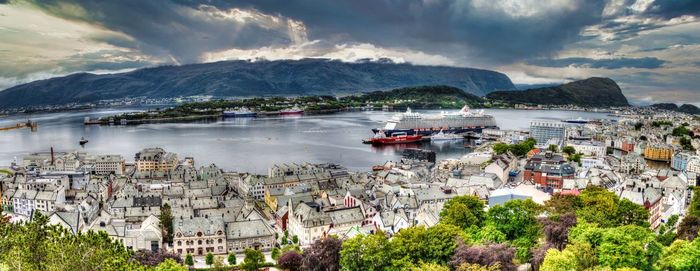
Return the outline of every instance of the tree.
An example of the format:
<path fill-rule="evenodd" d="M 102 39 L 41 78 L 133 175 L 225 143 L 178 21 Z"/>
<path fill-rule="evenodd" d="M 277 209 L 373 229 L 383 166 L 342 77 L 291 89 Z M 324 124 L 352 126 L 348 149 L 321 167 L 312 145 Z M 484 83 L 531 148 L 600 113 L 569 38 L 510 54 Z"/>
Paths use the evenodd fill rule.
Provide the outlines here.
<path fill-rule="evenodd" d="M 559 148 L 558 145 L 554 144 L 550 144 L 548 147 L 548 151 L 555 152 L 555 153 L 558 152 Z"/>
<path fill-rule="evenodd" d="M 548 213 L 556 215 L 560 215 L 570 213 L 574 213 L 583 206 L 582 199 L 578 196 L 568 194 L 554 193 L 550 199 L 546 201 L 544 205 L 545 209 Z"/>
<path fill-rule="evenodd" d="M 205 259 L 205 263 L 211 267 L 212 263 L 213 265 L 214 259 L 214 255 L 210 252 L 206 254 Z"/>
<path fill-rule="evenodd" d="M 163 238 L 163 242 L 168 243 L 172 243 L 173 239 L 174 230 L 173 229 L 173 217 L 171 208 L 169 203 L 163 204 L 159 218 L 160 223 L 159 225 L 161 229 Z"/>
<path fill-rule="evenodd" d="M 379 232 L 371 235 L 359 235 L 346 240 L 342 244 L 342 248 L 340 252 L 340 264 L 344 270 L 362 270 L 375 271 L 388 269 L 391 265 L 392 255 L 391 243 L 383 233 Z"/>
<path fill-rule="evenodd" d="M 136 261 L 143 265 L 153 267 L 157 266 L 161 263 L 168 259 L 171 259 L 175 261 L 179 264 L 182 263 L 180 256 L 178 254 L 166 251 L 164 248 L 155 252 L 148 250 L 141 250 L 134 252 L 131 258 Z"/>
<path fill-rule="evenodd" d="M 517 268 L 513 261 L 516 252 L 515 248 L 505 244 L 492 244 L 476 246 L 468 246 L 461 242 L 460 242 L 452 258 L 451 265 L 456 267 L 466 263 L 469 264 L 477 264 L 483 266 L 490 266 L 499 265 L 502 271 L 512 271 L 517 270 Z"/>
<path fill-rule="evenodd" d="M 273 248 L 271 253 L 270 251 L 270 257 L 274 260 L 275 260 L 279 259 L 280 255 L 281 255 L 280 250 L 279 248 L 274 248 Z"/>
<path fill-rule="evenodd" d="M 303 258 L 300 254 L 294 251 L 290 251 L 281 255 L 278 260 L 278 265 L 281 269 L 291 271 L 297 271 L 302 270 L 302 266 Z"/>
<path fill-rule="evenodd" d="M 570 156 L 571 155 L 575 154 L 576 152 L 575 148 L 572 146 L 566 146 L 562 148 L 562 152 L 565 153 Z"/>
<path fill-rule="evenodd" d="M 700 217 L 690 214 L 682 220 L 678 227 L 677 234 L 678 232 L 678 238 L 687 240 L 692 241 L 697 237 L 700 230 Z"/>
<path fill-rule="evenodd" d="M 501 271 L 500 265 L 496 264 L 498 265 L 488 266 L 488 267 L 476 264 L 471 264 L 466 263 L 462 264 L 455 269 L 458 271 Z"/>
<path fill-rule="evenodd" d="M 543 271 L 573 271 L 577 270 L 577 263 L 574 254 L 569 251 L 560 251 L 553 248 L 548 250 L 545 257 L 540 270 Z"/>
<path fill-rule="evenodd" d="M 155 271 L 187 271 L 187 267 L 184 266 L 172 259 L 166 259 L 166 260 L 159 264 L 155 269 Z"/>
<path fill-rule="evenodd" d="M 254 271 L 257 270 L 262 267 L 265 261 L 265 258 L 262 252 L 259 251 L 254 249 L 247 249 L 244 251 L 245 257 L 241 266 L 244 270 L 250 271 Z"/>
<path fill-rule="evenodd" d="M 293 244 L 298 244 L 299 240 L 297 235 L 293 235 L 295 236 L 292 236 L 292 240 Z"/>
<path fill-rule="evenodd" d="M 663 254 L 661 260 L 659 261 L 660 269 L 665 270 L 677 271 L 684 270 L 696 270 L 700 265 L 700 238 L 697 238 L 693 241 L 677 240 L 668 247 L 663 250 Z"/>
<path fill-rule="evenodd" d="M 646 228 L 632 225 L 627 225 L 618 227 L 606 229 L 601 236 L 601 242 L 597 249 L 599 263 L 604 266 L 608 266 L 612 268 L 633 267 L 643 270 L 652 270 L 661 253 L 661 246 L 656 242 L 654 234 Z"/>
<path fill-rule="evenodd" d="M 440 213 L 441 223 L 451 224 L 461 228 L 466 229 L 473 225 L 479 226 L 485 217 L 484 204 L 480 199 L 474 196 L 457 196 L 446 202 Z"/>
<path fill-rule="evenodd" d="M 650 225 L 648 221 L 650 214 L 648 210 L 642 206 L 634 203 L 627 199 L 623 199 L 619 201 L 617 211 L 618 212 L 617 216 L 620 222 L 619 225 L 636 225 L 644 227 L 649 227 Z"/>
<path fill-rule="evenodd" d="M 487 216 L 489 222 L 493 225 L 501 232 L 505 234 L 508 240 L 514 240 L 523 236 L 533 237 L 533 235 L 538 235 L 537 221 L 536 217 L 542 210 L 541 206 L 529 199 L 525 200 L 512 200 L 508 201 L 503 204 L 494 206 L 489 209 Z"/>
<path fill-rule="evenodd" d="M 551 216 L 547 218 L 540 219 L 541 224 L 543 225 L 542 230 L 546 240 L 548 244 L 551 244 L 555 248 L 559 250 L 563 250 L 566 245 L 568 241 L 568 237 L 569 229 L 576 224 L 576 217 L 574 213 L 569 213 L 559 216 Z"/>
<path fill-rule="evenodd" d="M 340 253 L 343 242 L 333 235 L 324 239 L 317 240 L 304 250 L 302 264 L 303 270 L 314 271 L 335 271 L 340 270 Z"/>
<path fill-rule="evenodd" d="M 441 265 L 434 263 L 422 263 L 418 266 L 416 266 L 410 269 L 410 271 L 450 271 L 450 268 L 446 266 Z"/>
<path fill-rule="evenodd" d="M 577 218 L 584 220 L 587 222 L 596 223 L 602 227 L 613 227 L 619 225 L 618 212 L 618 203 L 619 199 L 615 193 L 607 190 L 607 189 L 595 186 L 589 186 L 580 193 L 581 207 L 577 212 Z"/>
<path fill-rule="evenodd" d="M 192 255 L 188 253 L 185 258 L 185 263 L 186 265 L 192 267 L 190 266 L 194 266 L 194 260 Z"/>
<path fill-rule="evenodd" d="M 233 253 L 229 253 L 227 257 L 227 261 L 229 265 L 234 266 L 236 265 L 236 260 L 237 262 L 236 255 Z"/>

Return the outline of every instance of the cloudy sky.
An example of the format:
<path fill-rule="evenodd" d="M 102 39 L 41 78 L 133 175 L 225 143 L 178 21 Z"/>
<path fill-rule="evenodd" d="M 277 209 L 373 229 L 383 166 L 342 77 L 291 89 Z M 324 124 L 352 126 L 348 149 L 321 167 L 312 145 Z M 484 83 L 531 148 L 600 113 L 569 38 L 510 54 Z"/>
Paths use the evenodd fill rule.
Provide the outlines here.
<path fill-rule="evenodd" d="M 84 71 L 99 73 L 119 72 L 149 66 L 196 63 L 235 59 L 296 59 L 308 57 L 321 57 L 352 61 L 364 58 L 390 58 L 395 61 L 419 64 L 487 68 L 507 73 L 516 84 L 534 84 L 562 82 L 596 76 L 610 77 L 618 81 L 627 97 L 634 103 L 665 102 L 687 102 L 700 105 L 700 0 L 338 0 L 334 1 L 316 0 L 277 1 L 271 0 L 211 0 L 205 1 L 183 0 L 121 0 L 117 1 L 85 0 L 61 1 L 0 0 L 0 89 L 34 80 Z"/>

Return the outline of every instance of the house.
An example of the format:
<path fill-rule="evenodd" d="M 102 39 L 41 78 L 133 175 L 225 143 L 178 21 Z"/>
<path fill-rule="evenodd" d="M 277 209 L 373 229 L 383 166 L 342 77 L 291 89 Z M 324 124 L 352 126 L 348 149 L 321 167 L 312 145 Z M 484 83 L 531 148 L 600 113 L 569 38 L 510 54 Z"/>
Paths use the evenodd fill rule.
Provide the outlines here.
<path fill-rule="evenodd" d="M 267 251 L 272 249 L 276 245 L 274 234 L 271 228 L 263 220 L 257 219 L 259 220 L 241 221 L 232 222 L 226 224 L 226 240 L 229 253 L 241 253 L 247 249 L 251 249 Z"/>
<path fill-rule="evenodd" d="M 499 178 L 502 183 L 506 183 L 508 180 L 510 172 L 517 169 L 517 165 L 518 161 L 515 157 L 503 155 L 495 156 L 493 160 L 484 170 L 484 172 L 489 173 L 495 174 Z"/>
<path fill-rule="evenodd" d="M 174 235 L 173 242 L 173 250 L 177 253 L 183 255 L 187 254 L 198 255 L 203 255 L 208 253 L 219 254 L 225 254 L 228 252 L 227 247 L 225 229 L 225 225 L 222 219 L 218 217 L 211 217 L 207 218 L 201 217 L 191 217 L 189 218 L 177 218 L 173 220 Z"/>
<path fill-rule="evenodd" d="M 543 154 L 537 154 L 530 158 L 525 166 L 524 180 L 533 182 L 537 185 L 543 187 L 547 187 L 555 189 L 562 189 L 563 179 L 569 179 L 574 178 L 575 170 L 561 155 L 551 153 L 550 151 Z"/>

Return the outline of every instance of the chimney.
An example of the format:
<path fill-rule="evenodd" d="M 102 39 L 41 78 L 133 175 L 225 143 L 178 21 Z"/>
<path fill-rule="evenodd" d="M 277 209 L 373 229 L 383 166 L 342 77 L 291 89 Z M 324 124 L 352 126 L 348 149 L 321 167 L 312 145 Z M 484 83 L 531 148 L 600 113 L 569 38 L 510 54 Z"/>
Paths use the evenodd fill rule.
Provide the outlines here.
<path fill-rule="evenodd" d="M 50 148 L 51 160 L 51 165 L 54 165 L 54 152 L 53 147 Z"/>

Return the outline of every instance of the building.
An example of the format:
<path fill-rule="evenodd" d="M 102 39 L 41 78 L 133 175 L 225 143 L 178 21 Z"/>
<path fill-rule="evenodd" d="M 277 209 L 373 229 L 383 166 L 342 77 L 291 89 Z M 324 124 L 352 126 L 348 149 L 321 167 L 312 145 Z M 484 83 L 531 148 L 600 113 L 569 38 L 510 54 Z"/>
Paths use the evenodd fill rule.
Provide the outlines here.
<path fill-rule="evenodd" d="M 484 170 L 484 172 L 489 173 L 495 174 L 500 180 L 503 183 L 507 182 L 510 172 L 516 170 L 518 165 L 518 161 L 515 157 L 511 157 L 506 155 L 501 155 L 494 157 L 493 162 L 488 165 Z"/>
<path fill-rule="evenodd" d="M 563 179 L 574 179 L 575 171 L 574 167 L 569 164 L 563 156 L 549 152 L 545 153 L 537 154 L 530 158 L 525 166 L 524 180 L 533 182 L 537 185 L 543 187 L 548 187 L 554 189 L 562 189 Z"/>
<path fill-rule="evenodd" d="M 331 218 L 322 208 L 317 202 L 303 202 L 296 205 L 296 208 L 292 208 L 289 210 L 287 227 L 291 236 L 298 236 L 300 244 L 303 246 L 309 245 L 315 241 L 326 237 L 332 223 Z"/>
<path fill-rule="evenodd" d="M 95 158 L 94 164 L 94 174 L 99 175 L 108 175 L 112 174 L 120 176 L 124 174 L 125 168 L 125 162 L 124 158 L 120 155 L 100 155 Z"/>
<path fill-rule="evenodd" d="M 534 121 L 530 123 L 530 136 L 536 140 L 538 146 L 546 146 L 547 142 L 552 142 L 553 139 L 559 142 L 559 146 L 566 138 L 566 124 L 559 122 L 550 122 Z"/>
<path fill-rule="evenodd" d="M 259 220 L 241 221 L 232 222 L 226 224 L 227 231 L 226 240 L 229 253 L 240 253 L 248 249 L 253 249 L 266 251 L 272 249 L 275 245 L 275 240 L 274 233 L 267 224 L 263 220 L 257 219 Z"/>
<path fill-rule="evenodd" d="M 700 174 L 700 156 L 696 156 L 689 157 L 688 161 L 687 166 L 685 171 L 688 172 L 697 173 L 695 174 Z"/>
<path fill-rule="evenodd" d="M 167 152 L 161 148 L 145 148 L 140 152 L 135 155 L 136 170 L 140 172 L 153 171 L 165 171 L 174 170 L 178 162 L 177 155 L 173 153 Z"/>
<path fill-rule="evenodd" d="M 574 148 L 577 153 L 581 153 L 586 156 L 604 157 L 606 153 L 606 148 L 604 142 L 592 141 L 569 141 L 566 145 Z"/>
<path fill-rule="evenodd" d="M 173 220 L 174 235 L 173 242 L 173 248 L 176 253 L 183 255 L 188 253 L 194 255 L 204 255 L 208 253 L 219 254 L 227 254 L 227 248 L 224 220 L 220 217 L 191 217 L 189 218 L 177 218 Z"/>
<path fill-rule="evenodd" d="M 630 174 L 632 173 L 639 174 L 646 170 L 646 161 L 642 156 L 635 153 L 629 153 L 629 154 L 622 156 L 620 164 L 620 172 Z"/>
<path fill-rule="evenodd" d="M 644 156 L 646 159 L 658 161 L 671 161 L 674 151 L 672 146 L 664 144 L 655 144 L 649 145 L 644 149 Z"/>
<path fill-rule="evenodd" d="M 18 214 L 23 215 L 27 217 L 32 217 L 33 213 L 35 209 L 35 200 L 38 193 L 36 190 L 18 189 L 14 194 L 13 199 L 13 208 L 15 213 Z"/>

